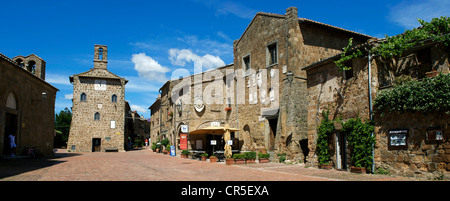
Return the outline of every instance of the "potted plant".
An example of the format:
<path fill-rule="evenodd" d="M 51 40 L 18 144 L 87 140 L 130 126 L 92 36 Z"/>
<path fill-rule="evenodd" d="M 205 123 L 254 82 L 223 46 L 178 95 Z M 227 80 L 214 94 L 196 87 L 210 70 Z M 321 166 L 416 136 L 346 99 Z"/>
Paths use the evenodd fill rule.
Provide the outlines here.
<path fill-rule="evenodd" d="M 171 150 L 170 144 L 167 144 L 165 148 L 166 154 L 170 154 L 170 148 Z"/>
<path fill-rule="evenodd" d="M 157 146 L 155 142 L 153 142 L 151 148 L 153 151 L 154 152 L 156 152 L 156 148 Z"/>
<path fill-rule="evenodd" d="M 226 165 L 233 165 L 234 163 L 234 159 L 230 157 L 227 157 L 226 160 Z"/>
<path fill-rule="evenodd" d="M 235 164 L 245 164 L 245 159 L 244 154 L 234 154 L 233 157 Z"/>
<path fill-rule="evenodd" d="M 439 72 L 435 70 L 431 70 L 433 71 L 427 72 L 425 73 L 428 78 L 432 77 L 436 77 L 439 73 Z"/>
<path fill-rule="evenodd" d="M 267 149 L 264 147 L 262 148 L 260 148 L 258 149 L 259 153 L 267 153 Z"/>
<path fill-rule="evenodd" d="M 244 155 L 245 160 L 246 158 L 246 163 L 255 163 L 256 157 L 256 152 L 252 151 L 250 152 L 245 152 Z"/>
<path fill-rule="evenodd" d="M 206 160 L 208 156 L 208 154 L 207 153 L 203 153 L 202 155 L 201 153 L 201 159 L 202 161 L 206 161 Z"/>
<path fill-rule="evenodd" d="M 267 163 L 269 162 L 270 154 L 268 153 L 259 153 L 258 155 L 259 163 Z"/>
<path fill-rule="evenodd" d="M 214 163 L 218 161 L 216 160 L 218 160 L 216 156 L 213 155 L 209 157 L 211 163 Z"/>
<path fill-rule="evenodd" d="M 188 149 L 184 149 L 183 151 L 182 149 L 182 156 L 181 154 L 182 158 L 188 158 L 189 152 L 189 150 Z"/>

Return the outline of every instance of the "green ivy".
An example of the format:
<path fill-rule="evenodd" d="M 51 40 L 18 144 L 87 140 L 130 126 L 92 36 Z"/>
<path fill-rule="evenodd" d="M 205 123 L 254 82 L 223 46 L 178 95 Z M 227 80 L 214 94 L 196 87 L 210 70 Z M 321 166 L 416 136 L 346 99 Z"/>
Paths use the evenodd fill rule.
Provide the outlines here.
<path fill-rule="evenodd" d="M 329 111 L 325 112 L 324 110 L 322 113 L 323 114 L 323 118 L 320 125 L 318 129 L 318 137 L 317 141 L 316 150 L 318 156 L 319 164 L 328 164 L 330 159 L 330 154 L 328 150 L 328 135 L 333 133 L 335 130 L 334 124 L 333 122 L 329 120 L 328 115 L 329 115 Z"/>
<path fill-rule="evenodd" d="M 350 38 L 348 43 L 346 47 L 344 47 L 342 54 L 341 52 L 341 57 L 339 60 L 335 61 L 336 66 L 338 66 L 340 71 L 350 70 L 352 68 L 345 65 L 345 64 L 347 61 L 351 61 L 354 57 L 355 58 L 363 56 L 362 52 L 358 49 L 351 53 L 353 54 L 346 55 L 348 54 L 348 50 L 351 49 L 352 45 L 352 42 L 353 38 Z"/>
<path fill-rule="evenodd" d="M 422 26 L 411 30 L 407 30 L 402 34 L 397 35 L 392 37 L 386 35 L 385 40 L 378 45 L 370 50 L 374 55 L 381 55 L 384 59 L 388 58 L 399 57 L 407 50 L 420 44 L 423 44 L 424 41 L 429 39 L 430 40 L 442 43 L 448 48 L 450 44 L 450 18 L 443 16 L 439 18 L 434 18 L 429 22 L 419 19 L 418 20 Z M 363 56 L 362 52 L 358 49 L 354 50 L 352 54 L 348 55 L 348 51 L 352 48 L 352 38 L 350 38 L 348 45 L 344 49 L 339 60 L 335 61 L 335 63 L 339 68 L 339 70 L 348 70 L 352 68 L 345 66 L 346 62 L 358 57 L 362 57 Z"/>
<path fill-rule="evenodd" d="M 425 78 L 421 81 L 413 80 L 404 82 L 399 85 L 394 85 L 393 89 L 388 89 L 380 91 L 377 96 L 374 103 L 375 111 L 382 115 L 386 113 L 397 112 L 401 113 L 410 112 L 421 112 L 425 113 L 434 112 L 438 112 L 450 114 L 450 74 L 442 74 L 442 73 L 437 76 L 432 78 Z"/>
<path fill-rule="evenodd" d="M 352 165 L 356 167 L 365 167 L 370 170 L 373 160 L 373 156 L 372 152 L 373 150 L 373 146 L 375 142 L 375 137 L 371 135 L 374 131 L 374 125 L 373 121 L 366 121 L 364 124 L 358 116 L 357 118 L 353 118 L 344 123 L 341 132 L 345 134 L 348 138 L 349 146 L 352 146 L 351 161 Z"/>

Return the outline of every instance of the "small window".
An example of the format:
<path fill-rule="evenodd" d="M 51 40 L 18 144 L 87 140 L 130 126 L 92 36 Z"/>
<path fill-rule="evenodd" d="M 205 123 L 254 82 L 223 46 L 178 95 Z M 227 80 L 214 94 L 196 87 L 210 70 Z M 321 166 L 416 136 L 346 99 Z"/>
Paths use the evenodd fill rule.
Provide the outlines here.
<path fill-rule="evenodd" d="M 267 52 L 268 66 L 272 65 L 277 64 L 278 60 L 277 62 L 277 43 L 273 43 L 267 46 Z"/>
<path fill-rule="evenodd" d="M 251 64 L 250 55 L 248 55 L 244 57 L 243 60 L 243 68 L 245 73 L 249 72 L 249 71 L 251 68 Z"/>
<path fill-rule="evenodd" d="M 18 59 L 17 58 L 16 63 L 18 63 L 19 67 L 23 68 L 24 67 L 24 63 L 22 59 Z"/>
<path fill-rule="evenodd" d="M 112 95 L 111 102 L 116 103 L 117 101 L 117 97 L 114 93 L 114 95 Z"/>
<path fill-rule="evenodd" d="M 84 93 L 83 92 L 80 96 L 80 101 L 85 102 L 86 100 L 86 94 Z"/>
<path fill-rule="evenodd" d="M 100 116 L 99 112 L 96 112 L 94 116 L 94 120 L 100 120 Z"/>

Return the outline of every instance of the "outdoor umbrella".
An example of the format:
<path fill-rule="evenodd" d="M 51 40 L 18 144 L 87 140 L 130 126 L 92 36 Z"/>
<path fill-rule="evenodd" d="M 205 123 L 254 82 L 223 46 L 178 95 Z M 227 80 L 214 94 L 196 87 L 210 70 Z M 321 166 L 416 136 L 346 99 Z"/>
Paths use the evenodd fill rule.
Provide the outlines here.
<path fill-rule="evenodd" d="M 229 141 L 231 137 L 230 134 L 230 129 L 228 124 L 225 125 L 224 142 L 225 140 L 224 154 L 226 158 L 231 158 L 232 152 L 231 147 L 232 146 L 228 145 L 228 139 Z"/>

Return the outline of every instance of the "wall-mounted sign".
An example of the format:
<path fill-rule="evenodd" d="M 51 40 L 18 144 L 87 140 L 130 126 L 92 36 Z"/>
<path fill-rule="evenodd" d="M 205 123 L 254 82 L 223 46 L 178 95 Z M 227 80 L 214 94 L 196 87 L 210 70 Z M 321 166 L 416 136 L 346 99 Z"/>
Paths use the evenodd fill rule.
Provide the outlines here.
<path fill-rule="evenodd" d="M 210 145 L 217 145 L 217 141 L 215 140 L 211 140 L 210 143 Z"/>
<path fill-rule="evenodd" d="M 233 145 L 233 140 L 228 140 L 227 143 L 227 145 Z"/>
<path fill-rule="evenodd" d="M 211 126 L 214 127 L 220 127 L 220 122 L 211 122 Z"/>
<path fill-rule="evenodd" d="M 427 130 L 427 135 L 426 133 L 427 141 L 429 142 L 438 141 L 442 141 L 444 140 L 444 136 L 443 131 L 444 130 L 436 128 L 432 129 L 434 128 L 430 128 L 428 129 Z"/>
<path fill-rule="evenodd" d="M 407 149 L 408 130 L 406 129 L 399 129 L 395 130 L 390 130 L 389 132 L 388 141 L 388 149 L 392 150 L 403 149 Z"/>
<path fill-rule="evenodd" d="M 188 125 L 181 125 L 181 132 L 184 133 L 188 133 Z"/>
<path fill-rule="evenodd" d="M 204 111 L 203 110 L 205 106 L 204 103 L 202 96 L 198 96 L 194 97 L 194 109 L 198 112 Z"/>

